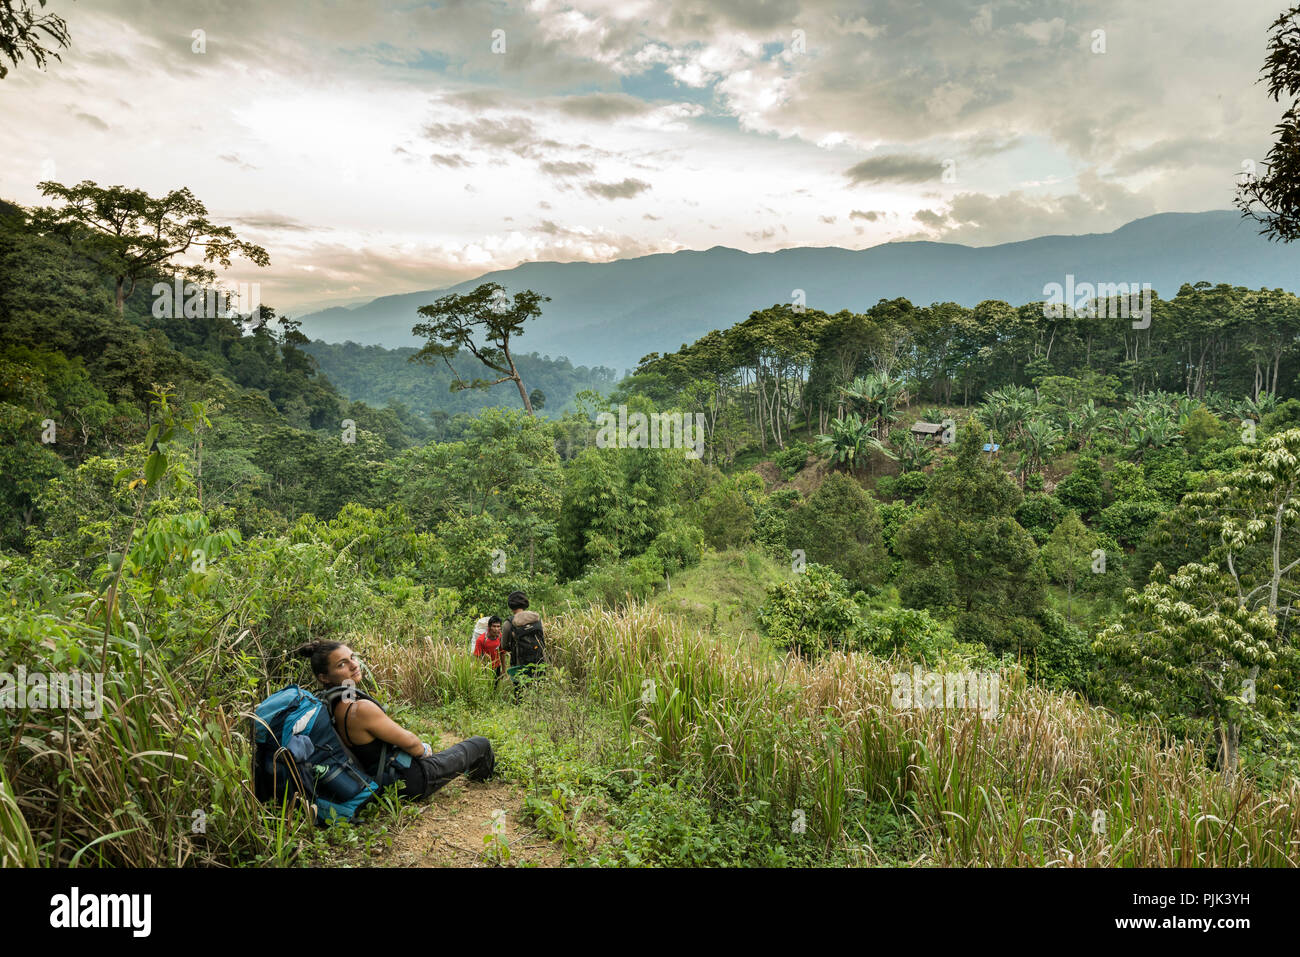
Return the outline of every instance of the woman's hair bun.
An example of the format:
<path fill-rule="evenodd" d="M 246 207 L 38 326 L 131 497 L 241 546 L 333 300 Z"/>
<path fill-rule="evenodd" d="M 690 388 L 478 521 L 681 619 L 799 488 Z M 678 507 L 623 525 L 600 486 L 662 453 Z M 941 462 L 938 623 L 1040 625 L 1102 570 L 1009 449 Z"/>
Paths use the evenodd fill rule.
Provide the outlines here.
<path fill-rule="evenodd" d="M 303 657 L 310 657 L 317 649 L 319 645 L 319 641 L 311 641 L 304 644 L 295 649 L 294 654 Z"/>

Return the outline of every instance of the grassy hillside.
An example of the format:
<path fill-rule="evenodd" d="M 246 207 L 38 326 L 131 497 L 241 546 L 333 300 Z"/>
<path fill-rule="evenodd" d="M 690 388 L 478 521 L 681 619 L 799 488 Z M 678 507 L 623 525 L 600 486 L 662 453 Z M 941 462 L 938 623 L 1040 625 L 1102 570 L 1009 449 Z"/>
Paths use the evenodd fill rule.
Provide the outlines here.
<path fill-rule="evenodd" d="M 756 613 L 766 599 L 766 587 L 791 577 L 789 566 L 783 567 L 761 551 L 733 549 L 722 553 L 709 553 L 694 567 L 672 576 L 666 586 L 652 597 L 651 604 L 680 621 L 689 632 L 714 637 L 723 645 L 763 647 Z"/>
<path fill-rule="evenodd" d="M 46 708 L 38 695 L 0 710 L 0 860 L 6 865 L 215 866 L 403 861 L 628 865 L 1297 865 L 1297 729 L 1292 711 L 1300 683 L 1288 596 L 1296 594 L 1295 500 L 1300 491 L 1300 402 L 1271 395 L 1128 393 L 1091 368 L 971 367 L 1018 381 L 999 387 L 964 373 L 937 392 L 975 392 L 977 408 L 917 406 L 902 380 L 840 362 L 844 337 L 871 343 L 911 325 L 931 336 L 953 317 L 887 301 L 869 315 L 766 312 L 687 355 L 657 359 L 613 400 L 648 413 L 698 401 L 716 413 L 703 461 L 672 447 L 601 443 L 592 408 L 554 421 L 489 406 L 434 428 L 399 401 L 382 411 L 346 398 L 315 367 L 296 324 L 267 309 L 255 331 L 230 318 L 158 319 L 137 293 L 119 315 L 95 266 L 11 212 L 1 216 L 0 383 L 0 673 L 98 678 L 100 708 Z M 290 683 L 316 687 L 298 646 L 326 638 L 352 644 L 395 721 L 433 739 L 486 733 L 500 752 L 501 779 L 490 786 L 458 785 L 414 813 L 389 793 L 353 824 L 319 830 L 307 804 L 264 805 L 250 787 L 249 716 L 261 699 Z M 549 676 L 515 703 L 463 646 L 471 623 L 523 588 L 547 622 Z M 1289 297 L 1229 289 L 1189 291 L 1179 304 L 1190 331 L 1225 298 L 1300 317 Z M 914 412 L 955 421 L 961 440 L 920 445 L 900 428 Z M 1031 356 L 1032 306 L 981 312 L 1028 335 L 1007 348 Z M 755 335 L 816 358 L 807 369 L 740 348 Z M 497 800 L 510 819 L 501 835 L 464 820 Z M 993 698 L 945 700 L 955 675 L 978 682 Z M 379 380 L 398 356 L 375 351 L 352 371 Z M 805 446 L 815 395 L 833 435 Z M 431 859 L 417 845 L 435 831 L 455 842 Z M 1000 456 L 982 451 L 988 429 L 1006 445 Z M 831 420 L 840 394 L 855 411 Z M 1238 361 L 1223 381 L 1250 374 Z"/>

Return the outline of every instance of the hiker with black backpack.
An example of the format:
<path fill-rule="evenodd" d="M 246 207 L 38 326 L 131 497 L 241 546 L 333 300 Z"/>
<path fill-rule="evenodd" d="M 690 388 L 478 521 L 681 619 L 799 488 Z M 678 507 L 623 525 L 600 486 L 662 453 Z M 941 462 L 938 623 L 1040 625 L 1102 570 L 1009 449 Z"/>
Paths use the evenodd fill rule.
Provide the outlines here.
<path fill-rule="evenodd" d="M 511 613 L 502 626 L 501 650 L 510 653 L 510 666 L 506 671 L 514 683 L 516 701 L 521 696 L 523 686 L 536 677 L 545 666 L 544 632 L 538 613 L 528 610 L 529 602 L 525 592 L 516 590 L 507 597 L 507 605 Z"/>
<path fill-rule="evenodd" d="M 326 689 L 322 696 L 328 707 L 339 738 L 367 774 L 384 786 L 399 780 L 406 784 L 401 796 L 413 800 L 431 795 L 463 772 L 473 782 L 491 777 L 496 760 L 487 737 L 475 736 L 442 751 L 434 752 L 430 745 L 392 720 L 375 700 L 356 686 L 362 677 L 360 668 L 349 646 L 333 641 L 315 641 L 297 648 L 297 654 L 310 658 L 313 672 Z"/>

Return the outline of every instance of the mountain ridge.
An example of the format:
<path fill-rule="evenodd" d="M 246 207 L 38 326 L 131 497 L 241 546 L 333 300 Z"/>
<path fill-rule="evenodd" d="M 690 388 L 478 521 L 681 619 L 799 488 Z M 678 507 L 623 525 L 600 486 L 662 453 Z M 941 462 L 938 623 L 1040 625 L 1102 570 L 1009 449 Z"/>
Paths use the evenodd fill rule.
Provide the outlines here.
<path fill-rule="evenodd" d="M 303 330 L 314 339 L 398 347 L 421 344 L 410 332 L 418 307 L 450 293 L 464 293 L 487 281 L 501 282 L 510 293 L 527 288 L 551 297 L 540 319 L 529 323 L 518 348 L 568 359 L 576 365 L 604 365 L 627 370 L 650 352 L 670 352 L 714 329 L 727 328 L 756 310 L 791 300 L 796 289 L 804 289 L 808 307 L 834 312 L 847 308 L 862 312 L 880 299 L 904 297 L 920 305 L 948 301 L 970 306 L 991 298 L 1017 304 L 1041 300 L 1043 286 L 1072 274 L 1082 281 L 1149 283 L 1158 294 L 1171 298 L 1183 283 L 1200 281 L 1300 291 L 1300 249 L 1269 242 L 1234 210 L 1159 213 L 1133 220 L 1108 233 L 1054 234 L 987 246 L 920 240 L 897 241 L 859 249 L 836 246 L 800 246 L 754 253 L 721 245 L 627 258 L 604 263 L 540 261 L 488 272 L 452 286 L 383 296 L 361 305 L 334 307 L 302 316 Z"/>

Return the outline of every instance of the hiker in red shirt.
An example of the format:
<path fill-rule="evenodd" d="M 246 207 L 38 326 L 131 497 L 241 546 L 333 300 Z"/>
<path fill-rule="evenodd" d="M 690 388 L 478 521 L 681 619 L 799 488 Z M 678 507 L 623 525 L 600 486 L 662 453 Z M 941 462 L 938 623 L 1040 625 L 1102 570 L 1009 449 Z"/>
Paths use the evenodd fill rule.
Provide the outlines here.
<path fill-rule="evenodd" d="M 500 652 L 501 640 L 502 620 L 497 616 L 492 616 L 488 622 L 487 632 L 479 636 L 476 642 L 474 653 L 477 656 L 488 656 L 498 679 L 502 676 L 501 656 Z"/>

